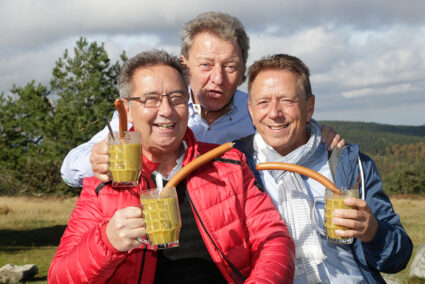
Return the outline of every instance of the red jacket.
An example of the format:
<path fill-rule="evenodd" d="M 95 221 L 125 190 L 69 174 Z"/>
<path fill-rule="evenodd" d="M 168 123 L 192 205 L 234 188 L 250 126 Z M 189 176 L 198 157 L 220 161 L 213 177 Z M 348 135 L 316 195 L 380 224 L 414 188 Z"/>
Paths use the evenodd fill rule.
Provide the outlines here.
<path fill-rule="evenodd" d="M 269 196 L 254 185 L 255 180 L 246 163 L 245 156 L 236 149 L 232 149 L 219 158 L 200 167 L 187 177 L 187 189 L 193 204 L 194 215 L 203 239 L 212 258 L 227 281 L 232 282 L 238 281 L 229 265 L 217 249 L 218 248 L 225 256 L 246 278 L 246 283 L 292 283 L 294 270 L 294 245 L 285 225 Z M 116 190 L 108 185 L 95 192 L 101 182 L 93 177 L 84 179 L 84 187 L 75 207 L 49 270 L 48 279 L 49 283 L 136 283 L 153 283 L 156 264 L 156 251 L 147 250 L 144 246 L 125 252 L 117 251 L 106 237 L 106 225 L 116 210 L 130 206 L 140 205 L 139 198 L 140 191 L 155 186 L 150 177 L 157 165 L 147 160 L 144 156 L 141 182 L 138 187 Z M 218 145 L 197 142 L 189 129 L 184 138 L 188 147 L 184 157 L 183 166 L 204 153 L 212 149 Z M 203 225 L 209 233 L 204 232 Z"/>

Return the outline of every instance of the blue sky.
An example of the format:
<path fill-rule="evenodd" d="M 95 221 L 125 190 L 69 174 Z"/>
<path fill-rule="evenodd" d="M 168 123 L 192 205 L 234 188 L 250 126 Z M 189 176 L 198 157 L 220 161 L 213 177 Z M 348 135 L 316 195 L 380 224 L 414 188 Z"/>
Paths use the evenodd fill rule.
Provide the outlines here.
<path fill-rule="evenodd" d="M 104 42 L 107 50 L 113 60 L 117 60 L 120 53 L 125 50 L 129 56 L 150 48 L 163 48 L 175 54 L 179 53 L 179 31 L 183 24 L 201 12 L 222 11 L 238 17 L 244 25 L 250 37 L 251 46 L 247 65 L 263 56 L 275 53 L 287 53 L 301 58 L 310 68 L 313 92 L 316 96 L 315 119 L 365 121 L 401 125 L 425 125 L 425 25 L 425 0 L 366 1 L 324 0 L 290 1 L 264 0 L 260 1 L 196 0 L 169 1 L 105 0 L 0 0 L 0 92 L 8 93 L 14 84 L 20 87 L 33 80 L 47 85 L 55 62 L 63 53 L 66 48 L 71 50 L 80 36 L 84 36 L 90 41 Z M 245 84 L 239 88 L 246 90 Z"/>

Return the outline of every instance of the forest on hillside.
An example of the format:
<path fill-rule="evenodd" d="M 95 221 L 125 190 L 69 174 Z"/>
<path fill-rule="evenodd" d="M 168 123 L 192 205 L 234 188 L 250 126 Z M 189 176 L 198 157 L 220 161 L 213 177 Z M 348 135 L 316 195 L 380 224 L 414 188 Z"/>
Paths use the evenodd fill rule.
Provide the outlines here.
<path fill-rule="evenodd" d="M 339 121 L 320 121 L 320 123 L 334 127 L 339 134 L 346 139 L 347 143 L 353 143 L 360 144 L 360 148 L 362 152 L 370 156 L 375 162 L 382 177 L 384 190 L 388 193 L 401 194 L 418 194 L 425 195 L 425 125 L 421 126 L 400 126 L 379 124 L 375 123 Z"/>
<path fill-rule="evenodd" d="M 8 94 L 0 93 L 0 195 L 75 195 L 79 193 L 79 189 L 69 187 L 61 180 L 60 169 L 63 159 L 70 150 L 87 141 L 96 133 L 105 126 L 105 117 L 110 117 L 114 109 L 113 102 L 118 95 L 116 85 L 116 78 L 123 62 L 128 60 L 124 52 L 119 60 L 112 63 L 103 45 L 96 42 L 89 43 L 85 38 L 79 38 L 72 52 L 66 51 L 56 62 L 49 85 L 44 85 L 35 81 L 28 82 L 25 86 L 14 86 Z M 404 193 L 425 194 L 425 126 L 397 126 L 372 123 L 333 121 L 322 121 L 322 123 L 333 126 L 349 143 L 360 143 L 361 150 L 374 159 L 384 180 L 384 190 L 389 193 Z"/>

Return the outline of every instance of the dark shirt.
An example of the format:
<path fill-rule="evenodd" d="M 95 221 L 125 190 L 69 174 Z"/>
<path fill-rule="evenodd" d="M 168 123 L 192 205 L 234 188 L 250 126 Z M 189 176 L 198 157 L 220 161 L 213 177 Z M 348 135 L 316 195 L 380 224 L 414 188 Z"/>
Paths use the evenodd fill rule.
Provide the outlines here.
<path fill-rule="evenodd" d="M 196 223 L 192 209 L 188 198 L 185 184 L 182 181 L 177 188 L 182 225 L 179 240 L 179 247 L 164 249 L 158 251 L 158 259 L 154 283 L 201 283 L 205 284 L 210 283 L 227 283 L 213 261 L 204 243 Z"/>

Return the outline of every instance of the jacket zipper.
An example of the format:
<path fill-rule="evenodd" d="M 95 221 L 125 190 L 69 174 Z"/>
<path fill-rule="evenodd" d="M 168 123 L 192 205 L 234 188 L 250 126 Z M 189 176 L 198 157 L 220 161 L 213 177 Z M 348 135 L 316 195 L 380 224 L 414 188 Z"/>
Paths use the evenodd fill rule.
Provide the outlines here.
<path fill-rule="evenodd" d="M 137 283 L 141 283 L 143 272 L 144 265 L 146 253 L 146 249 L 147 248 L 143 249 L 143 253 L 142 258 L 140 270 L 138 281 Z"/>

